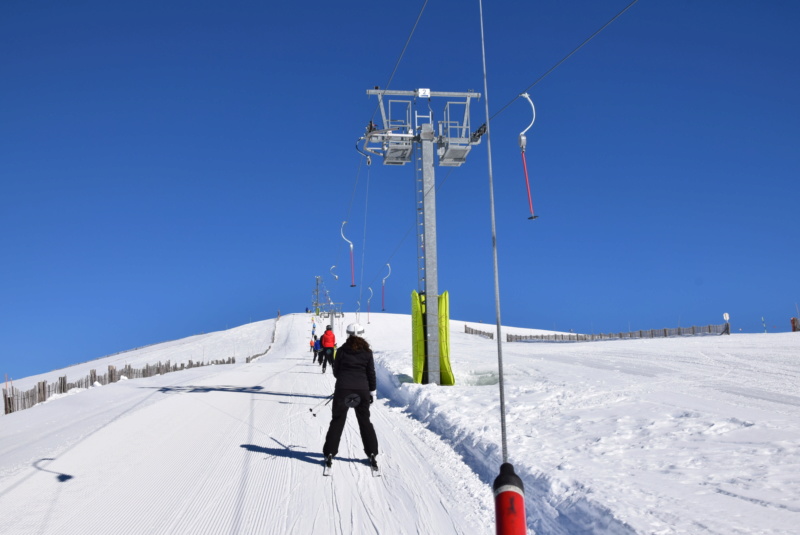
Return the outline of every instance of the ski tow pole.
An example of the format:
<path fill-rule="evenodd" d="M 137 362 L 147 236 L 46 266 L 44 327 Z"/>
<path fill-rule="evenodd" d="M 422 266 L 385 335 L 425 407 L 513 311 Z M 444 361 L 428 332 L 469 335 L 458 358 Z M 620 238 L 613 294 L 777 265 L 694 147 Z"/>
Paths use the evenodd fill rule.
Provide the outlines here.
<path fill-rule="evenodd" d="M 385 311 L 385 285 L 386 279 L 388 279 L 391 274 L 391 268 L 389 263 L 385 264 L 389 270 L 389 272 L 386 277 L 385 276 L 382 280 L 382 310 Z M 798 317 L 800 317 L 800 312 L 798 312 Z"/>
<path fill-rule="evenodd" d="M 525 152 L 527 140 L 525 135 L 532 126 L 535 121 L 536 115 L 535 107 L 527 92 L 518 96 L 523 97 L 531 104 L 533 115 L 532 120 L 528 127 L 519 134 L 518 142 L 521 150 L 524 174 L 525 174 L 525 179 L 530 211 L 531 216 L 527 219 L 532 220 L 538 218 L 534 211 L 528 174 Z"/>
<path fill-rule="evenodd" d="M 479 0 L 481 46 L 483 70 L 484 102 L 486 113 L 486 128 L 492 241 L 496 322 L 496 327 L 498 366 L 502 460 L 499 474 L 492 483 L 495 502 L 496 535 L 524 535 L 528 532 L 525 508 L 524 486 L 521 478 L 515 473 L 513 465 L 509 461 L 507 443 L 505 404 L 505 394 L 501 336 L 502 323 L 500 302 L 498 261 L 493 176 L 489 105 L 483 12 L 483 0 Z"/>
<path fill-rule="evenodd" d="M 353 248 L 354 246 L 352 241 L 348 240 L 345 236 L 343 231 L 347 221 L 343 221 L 341 228 L 341 235 L 344 240 L 349 244 L 350 257 L 351 269 L 351 287 L 356 287 L 354 276 L 354 255 Z"/>

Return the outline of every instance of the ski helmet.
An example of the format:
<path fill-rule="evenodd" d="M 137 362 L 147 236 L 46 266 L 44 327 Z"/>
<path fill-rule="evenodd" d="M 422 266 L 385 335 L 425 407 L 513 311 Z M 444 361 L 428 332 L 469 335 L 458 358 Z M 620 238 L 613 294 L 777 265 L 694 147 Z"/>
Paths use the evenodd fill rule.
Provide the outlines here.
<path fill-rule="evenodd" d="M 326 331 L 331 330 L 332 330 L 332 326 L 331 325 L 327 325 L 326 327 Z"/>
<path fill-rule="evenodd" d="M 353 335 L 359 335 L 359 336 L 364 334 L 364 327 L 361 325 L 357 323 L 353 323 L 349 325 L 348 325 L 346 329 L 347 333 Z"/>

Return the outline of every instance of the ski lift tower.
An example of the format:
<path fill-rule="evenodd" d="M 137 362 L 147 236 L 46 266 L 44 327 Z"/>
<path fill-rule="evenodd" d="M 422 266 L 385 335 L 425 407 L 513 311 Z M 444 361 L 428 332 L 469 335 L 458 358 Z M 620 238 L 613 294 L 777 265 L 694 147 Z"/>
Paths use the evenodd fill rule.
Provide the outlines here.
<path fill-rule="evenodd" d="M 327 313 L 328 319 L 328 324 L 332 326 L 332 330 L 336 331 L 336 318 L 343 318 L 344 314 L 342 310 L 343 303 L 335 303 L 331 302 L 328 309 Z"/>
<path fill-rule="evenodd" d="M 312 293 L 312 309 L 315 314 L 319 313 L 322 303 L 320 303 L 320 284 L 322 283 L 322 279 L 319 275 L 315 277 L 316 284 L 315 289 Z"/>
<path fill-rule="evenodd" d="M 472 99 L 479 99 L 481 94 L 473 92 L 435 92 L 428 89 L 419 89 L 411 91 L 392 91 L 377 89 L 367 90 L 367 95 L 377 95 L 381 114 L 382 128 L 371 123 L 364 137 L 364 151 L 381 156 L 385 165 L 404 165 L 412 160 L 416 148 L 422 154 L 417 159 L 417 217 L 419 294 L 425 296 L 424 326 L 427 366 L 427 383 L 441 384 L 439 341 L 438 274 L 437 261 L 435 184 L 434 161 L 434 145 L 437 150 L 439 167 L 459 167 L 464 163 L 473 145 L 478 144 L 485 128 L 470 134 L 469 106 Z M 446 103 L 442 120 L 435 124 L 430 102 L 433 97 L 443 97 L 451 100 Z M 412 104 L 418 99 L 427 99 L 427 105 L 422 113 L 415 110 L 412 124 Z"/>

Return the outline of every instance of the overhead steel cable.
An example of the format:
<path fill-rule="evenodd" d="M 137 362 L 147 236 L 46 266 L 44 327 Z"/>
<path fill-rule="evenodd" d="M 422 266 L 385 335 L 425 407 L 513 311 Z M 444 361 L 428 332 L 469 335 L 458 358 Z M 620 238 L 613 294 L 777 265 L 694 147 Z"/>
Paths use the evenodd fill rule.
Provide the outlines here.
<path fill-rule="evenodd" d="M 417 224 L 415 220 L 408 228 L 405 234 L 400 240 L 394 250 L 388 258 L 385 263 L 390 263 L 400 248 Z M 451 167 L 443 179 L 436 186 L 436 192 L 438 193 L 455 168 Z M 377 280 L 382 277 L 380 274 L 376 274 L 368 284 L 368 286 L 373 284 Z M 429 188 L 425 193 L 431 192 Z"/>
<path fill-rule="evenodd" d="M 393 69 L 386 84 L 385 89 L 388 89 L 397 71 L 420 21 L 429 0 L 424 0 L 423 4 L 401 52 L 396 61 Z M 346 220 L 349 220 L 353 205 L 361 169 L 364 159 L 360 159 L 359 166 L 352 192 Z M 370 124 L 375 117 L 380 105 L 380 100 L 370 118 Z M 364 252 L 362 249 L 362 268 L 361 279 L 363 287 L 363 274 Z M 365 200 L 365 212 L 368 205 L 368 185 L 367 187 L 367 196 Z M 366 240 L 366 212 L 365 214 L 364 243 Z M 358 149 L 358 140 L 356 143 L 356 150 L 363 155 L 365 154 Z M 369 168 L 370 162 L 367 156 L 368 174 L 369 181 Z M 365 244 L 361 244 L 363 249 Z M 361 294 L 359 294 L 359 299 L 361 298 Z M 337 254 L 337 262 L 338 260 L 338 252 Z"/>
<path fill-rule="evenodd" d="M 388 90 L 393 79 L 399 67 L 401 61 L 409 45 L 429 0 L 425 0 L 403 48 L 397 60 L 384 89 Z M 370 117 L 370 122 L 375 117 L 380 105 L 380 99 L 378 104 Z"/>
<path fill-rule="evenodd" d="M 579 45 L 549 69 L 536 80 L 522 91 L 518 92 L 517 96 L 506 104 L 491 116 L 490 119 L 493 119 L 517 100 L 522 94 L 527 92 L 540 82 L 590 41 L 640 0 L 634 0 L 596 31 L 587 38 Z"/>
<path fill-rule="evenodd" d="M 360 158 L 359 163 L 357 169 L 356 176 L 353 188 L 351 194 L 350 200 L 345 221 L 349 221 L 353 206 L 358 183 L 360 179 L 360 174 L 363 166 L 364 160 Z M 339 266 L 339 259 L 341 258 L 342 246 L 339 247 L 337 247 L 337 251 L 335 257 L 335 262 L 332 267 Z M 331 271 L 331 274 L 337 279 L 339 278 Z"/>
<path fill-rule="evenodd" d="M 520 93 L 491 116 L 489 120 L 493 119 L 512 104 L 523 94 L 535 86 L 576 53 L 606 28 L 636 4 L 640 0 L 634 0 L 583 41 L 575 48 L 555 64 Z M 388 89 L 417 27 L 429 0 L 425 0 L 407 40 L 390 76 L 385 89 Z M 390 262 L 409 235 L 415 224 L 412 224 L 388 259 Z M 436 186 L 437 191 L 443 186 L 450 173 Z M 379 108 L 379 103 L 373 112 L 370 120 L 374 119 L 375 115 Z M 371 284 L 382 275 L 377 274 L 369 284 Z"/>
<path fill-rule="evenodd" d="M 366 247 L 367 231 L 367 221 L 369 201 L 370 171 L 370 166 L 368 166 L 367 171 L 366 189 L 364 211 L 363 238 L 361 249 L 362 247 L 361 268 L 360 279 L 359 302 L 363 296 L 363 289 L 364 267 Z"/>

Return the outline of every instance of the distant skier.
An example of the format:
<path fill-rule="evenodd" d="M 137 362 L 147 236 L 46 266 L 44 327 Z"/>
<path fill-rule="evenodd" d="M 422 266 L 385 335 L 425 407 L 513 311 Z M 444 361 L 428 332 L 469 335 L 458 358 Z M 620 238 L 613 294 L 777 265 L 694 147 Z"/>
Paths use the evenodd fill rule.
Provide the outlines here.
<path fill-rule="evenodd" d="M 314 339 L 311 339 L 310 342 L 310 351 L 313 352 L 314 350 Z"/>
<path fill-rule="evenodd" d="M 319 340 L 316 335 L 312 338 L 314 338 L 314 357 L 312 361 L 313 364 L 317 361 L 318 357 L 321 358 L 320 352 L 321 350 L 321 345 Z"/>
<path fill-rule="evenodd" d="M 378 443 L 375 431 L 370 419 L 370 404 L 373 402 L 376 388 L 376 378 L 373 354 L 367 341 L 359 335 L 364 334 L 364 327 L 354 322 L 347 327 L 348 339 L 338 350 L 332 368 L 336 381 L 332 405 L 332 417 L 323 449 L 327 468 L 331 466 L 333 457 L 338 453 L 340 439 L 345 425 L 348 409 L 354 408 L 365 452 L 373 469 L 377 470 Z"/>
<path fill-rule="evenodd" d="M 322 372 L 325 373 L 327 365 L 329 364 L 333 365 L 334 355 L 334 349 L 336 345 L 336 339 L 332 329 L 332 326 L 328 325 L 325 332 L 321 337 L 322 357 L 321 363 L 322 367 Z"/>

